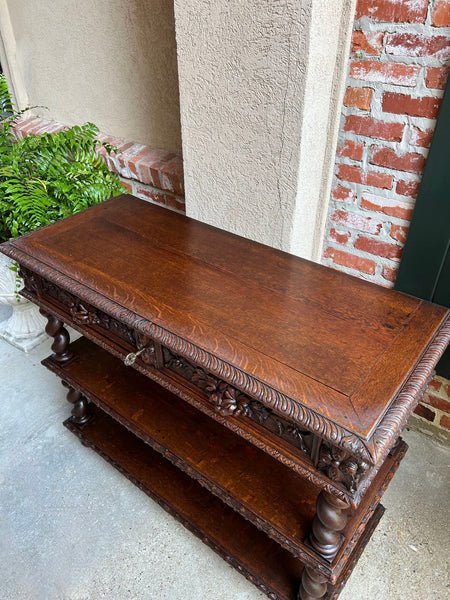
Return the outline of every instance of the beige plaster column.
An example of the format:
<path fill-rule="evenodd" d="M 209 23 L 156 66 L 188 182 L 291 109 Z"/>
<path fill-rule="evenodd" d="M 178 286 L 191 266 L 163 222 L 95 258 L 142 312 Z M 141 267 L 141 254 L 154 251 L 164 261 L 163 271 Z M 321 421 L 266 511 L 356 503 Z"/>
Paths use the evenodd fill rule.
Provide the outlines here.
<path fill-rule="evenodd" d="M 248 3 L 237 0 L 175 0 L 175 14 L 187 212 L 192 217 L 239 234 L 308 258 L 318 259 L 330 186 L 351 29 L 353 21 L 354 0 L 254 0 Z"/>

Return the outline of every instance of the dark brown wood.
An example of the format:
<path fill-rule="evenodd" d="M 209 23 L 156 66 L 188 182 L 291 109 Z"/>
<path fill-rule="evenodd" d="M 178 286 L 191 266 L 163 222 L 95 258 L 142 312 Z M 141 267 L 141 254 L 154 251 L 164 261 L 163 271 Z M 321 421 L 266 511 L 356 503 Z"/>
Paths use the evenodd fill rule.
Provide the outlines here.
<path fill-rule="evenodd" d="M 141 355 L 132 366 L 167 387 L 229 428 L 262 447 L 270 454 L 331 493 L 343 498 L 347 497 L 352 506 L 356 506 L 376 473 L 376 469 L 367 470 L 368 464 L 360 455 L 369 450 L 371 456 L 377 456 L 377 463 L 386 456 L 405 424 L 408 417 L 426 389 L 433 372 L 433 366 L 445 347 L 450 333 L 450 322 L 445 325 L 430 345 L 413 373 L 384 417 L 370 443 L 359 447 L 360 441 L 349 432 L 342 432 L 334 427 L 328 431 L 333 437 L 333 443 L 342 448 L 336 452 L 338 456 L 344 454 L 347 458 L 353 451 L 353 456 L 344 460 L 339 459 L 341 476 L 337 478 L 333 476 L 331 482 L 323 479 L 319 474 L 284 450 L 280 451 L 277 441 L 255 432 L 248 426 L 246 413 L 244 419 L 222 417 L 220 407 L 216 406 L 217 411 L 212 411 L 184 389 L 180 389 L 167 375 L 168 371 L 160 368 L 166 364 L 164 356 L 166 351 L 183 364 L 189 361 L 162 348 L 157 342 L 153 342 L 133 329 L 88 304 L 83 305 L 82 327 L 78 319 L 73 319 L 73 313 L 79 314 L 80 301 L 74 296 L 23 268 L 22 270 L 27 285 L 24 295 L 71 325 L 100 345 L 119 356 L 130 351 L 122 349 L 124 341 L 141 352 L 142 347 L 148 347 L 148 352 Z M 336 455 L 332 448 L 320 441 L 321 447 L 315 446 L 315 451 L 321 450 L 319 464 L 314 463 L 320 473 L 335 471 Z M 202 378 L 220 385 L 219 380 L 197 365 L 192 372 L 203 372 L 201 378 L 196 380 L 197 387 Z M 341 481 L 351 493 L 345 493 L 339 485 Z M 158 371 L 149 370 L 147 364 L 158 366 Z M 295 422 L 291 426 L 294 431 L 300 430 Z M 330 464 L 322 460 L 328 456 L 332 459 Z M 208 398 L 215 401 L 215 391 Z M 262 414 L 271 410 L 263 406 Z M 314 423 L 320 425 L 321 421 L 315 417 Z M 171 359 L 166 363 L 170 368 Z M 69 308 L 69 313 L 65 312 L 65 307 Z"/>
<path fill-rule="evenodd" d="M 269 431 L 274 431 L 273 424 L 277 424 L 276 435 L 268 435 L 266 423 L 263 430 L 254 423 L 250 425 L 246 419 L 235 415 L 231 418 L 222 416 L 221 411 L 212 408 L 199 387 L 199 380 L 193 386 L 189 385 L 185 378 L 174 375 L 177 371 L 164 367 L 164 359 L 160 345 L 155 342 L 154 351 L 156 370 L 149 370 L 147 366 L 148 361 L 145 354 L 138 357 L 132 367 L 173 392 L 195 407 L 263 450 L 319 487 L 327 490 L 341 497 L 346 497 L 355 507 L 359 502 L 359 497 L 368 485 L 368 477 L 364 481 L 363 486 L 359 486 L 356 494 L 349 495 L 340 485 L 325 477 L 318 471 L 311 469 L 311 463 L 304 464 L 292 444 L 285 444 L 278 428 L 278 422 L 285 424 L 286 420 L 277 418 L 275 413 L 265 407 L 261 407 L 261 412 L 268 413 L 271 421 Z M 98 309 L 87 308 L 91 317 L 81 325 L 64 310 L 65 305 L 72 306 L 75 300 L 73 296 L 36 276 L 23 269 L 25 280 L 39 281 L 40 295 L 39 299 L 28 287 L 21 293 L 28 298 L 68 323 L 89 339 L 112 354 L 124 360 L 136 344 L 136 332 L 124 326 Z M 324 442 L 317 436 L 313 435 L 311 442 L 311 456 L 317 466 L 319 448 Z M 290 424 L 292 431 L 298 431 L 297 424 Z M 64 306 L 54 298 L 64 299 Z M 328 466 L 324 465 L 323 472 L 328 471 Z M 42 296 L 43 290 L 51 295 Z M 309 448 L 309 441 L 306 441 L 305 446 Z M 204 372 L 201 367 L 195 369 Z M 306 439 L 312 435 L 306 433 Z M 285 436 L 292 440 L 294 436 Z"/>
<path fill-rule="evenodd" d="M 93 448 L 188 528 L 273 599 L 294 600 L 303 568 L 300 562 L 248 522 L 237 512 L 229 508 L 190 477 L 175 467 L 111 418 L 94 408 L 94 417 L 87 427 L 79 427 L 70 420 L 64 422 L 65 426 L 79 437 L 84 444 Z"/>
<path fill-rule="evenodd" d="M 337 554 L 344 541 L 344 537 L 341 533 L 347 524 L 349 505 L 329 493 L 322 491 L 317 498 L 316 509 L 316 514 L 313 521 L 309 541 L 316 551 L 327 560 L 331 561 Z"/>
<path fill-rule="evenodd" d="M 90 420 L 90 416 L 88 406 L 88 402 L 87 398 L 83 396 L 81 392 L 69 386 L 69 390 L 66 397 L 68 401 L 74 405 L 71 414 L 71 418 L 73 422 L 79 425 L 85 424 Z"/>
<path fill-rule="evenodd" d="M 44 229 L 2 245 L 0 250 L 18 262 L 25 282 L 23 295 L 39 305 L 48 318 L 47 332 L 54 337 L 53 354 L 43 363 L 70 386 L 68 400 L 74 404 L 68 427 L 200 535 L 274 599 L 335 600 L 381 514 L 380 499 L 407 448 L 398 437 L 429 382 L 435 365 L 450 341 L 449 310 L 374 285 L 213 228 L 124 195 Z M 87 337 L 70 346 L 65 322 Z"/>
<path fill-rule="evenodd" d="M 292 471 L 287 469 L 254 446 L 186 404 L 172 393 L 161 388 L 144 376 L 129 368 L 109 354 L 81 337 L 70 348 L 80 357 L 63 369 L 47 359 L 42 363 L 88 398 L 179 467 L 282 543 L 294 553 L 299 553 L 311 563 L 310 552 L 303 542 L 314 516 L 318 489 Z"/>
<path fill-rule="evenodd" d="M 372 534 L 382 517 L 385 511 L 384 505 L 378 504 L 374 512 L 365 524 L 364 531 L 360 539 L 360 543 L 356 546 L 346 562 L 346 566 L 341 573 L 335 585 L 331 586 L 329 591 L 324 600 L 336 600 L 339 596 L 346 583 L 372 535 Z"/>
<path fill-rule="evenodd" d="M 51 347 L 53 353 L 53 359 L 61 364 L 69 361 L 73 358 L 73 354 L 68 349 L 70 341 L 70 337 L 68 332 L 65 328 L 63 322 L 53 315 L 48 313 L 44 310 L 40 310 L 42 315 L 47 318 L 47 323 L 45 330 L 48 335 L 54 338 L 54 341 Z"/>
<path fill-rule="evenodd" d="M 319 571 L 306 566 L 302 574 L 301 584 L 298 596 L 299 600 L 318 600 L 324 597 L 327 591 L 327 578 Z"/>

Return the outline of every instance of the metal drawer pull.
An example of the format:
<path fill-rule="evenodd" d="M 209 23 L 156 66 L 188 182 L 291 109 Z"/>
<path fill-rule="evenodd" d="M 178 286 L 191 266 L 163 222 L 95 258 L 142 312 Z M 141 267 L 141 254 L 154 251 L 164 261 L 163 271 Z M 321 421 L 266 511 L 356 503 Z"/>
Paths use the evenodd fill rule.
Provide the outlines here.
<path fill-rule="evenodd" d="M 132 366 L 135 362 L 137 358 L 138 357 L 145 351 L 149 348 L 144 347 L 142 349 L 135 353 L 130 353 L 125 357 L 123 363 L 127 366 Z"/>

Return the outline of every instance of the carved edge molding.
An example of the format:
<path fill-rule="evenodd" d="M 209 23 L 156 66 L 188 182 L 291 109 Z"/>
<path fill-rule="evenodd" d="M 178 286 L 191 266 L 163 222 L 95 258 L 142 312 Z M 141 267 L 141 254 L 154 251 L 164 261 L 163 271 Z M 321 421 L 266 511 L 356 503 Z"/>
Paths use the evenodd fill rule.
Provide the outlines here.
<path fill-rule="evenodd" d="M 450 341 L 450 319 L 445 322 L 434 341 L 430 345 L 412 375 L 402 389 L 381 421 L 371 439 L 365 442 L 344 428 L 262 382 L 160 326 L 146 320 L 88 287 L 80 283 L 20 250 L 7 242 L 0 249 L 4 253 L 31 270 L 129 326 L 158 341 L 177 353 L 185 357 L 239 389 L 244 393 L 266 405 L 282 416 L 285 416 L 331 443 L 375 465 L 380 464 L 389 451 L 393 442 L 399 434 L 418 401 L 417 395 L 421 392 L 435 365 Z"/>
<path fill-rule="evenodd" d="M 10 243 L 6 243 L 1 250 L 22 265 L 53 283 L 129 326 L 158 341 L 176 353 L 185 357 L 239 389 L 243 392 L 266 405 L 282 416 L 287 417 L 323 438 L 366 460 L 374 462 L 368 451 L 360 439 L 342 427 L 320 415 L 260 381 L 190 342 L 139 316 L 85 285 L 75 281 L 71 278 L 20 250 L 16 248 Z"/>
<path fill-rule="evenodd" d="M 393 403 L 384 416 L 371 439 L 371 445 L 367 447 L 372 456 L 376 457 L 377 462 L 383 462 L 393 445 L 393 441 L 398 437 L 406 425 L 407 421 L 424 394 L 434 374 L 434 368 L 450 342 L 450 317 L 448 317 L 439 330 L 433 341 L 429 345 L 413 372 L 400 391 Z"/>

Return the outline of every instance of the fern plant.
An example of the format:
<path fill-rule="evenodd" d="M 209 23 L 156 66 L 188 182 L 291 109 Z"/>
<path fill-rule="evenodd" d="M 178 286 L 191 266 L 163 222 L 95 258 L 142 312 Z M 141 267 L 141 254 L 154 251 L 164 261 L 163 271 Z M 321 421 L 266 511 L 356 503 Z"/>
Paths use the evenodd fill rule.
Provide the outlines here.
<path fill-rule="evenodd" d="M 4 75 L 0 73 L 0 116 L 2 120 L 12 115 L 12 108 L 11 96 L 10 96 L 6 79 Z"/>
<path fill-rule="evenodd" d="M 110 172 L 97 150 L 102 146 L 108 155 L 116 150 L 112 145 L 97 140 L 98 128 L 92 123 L 76 126 L 54 133 L 45 133 L 41 135 L 30 135 L 21 139 L 16 139 L 13 132 L 14 124 L 24 111 L 17 111 L 13 104 L 3 75 L 0 75 L 0 110 L 12 112 L 0 125 L 0 242 L 19 236 L 49 224 L 101 202 L 125 191 L 117 175 Z"/>

